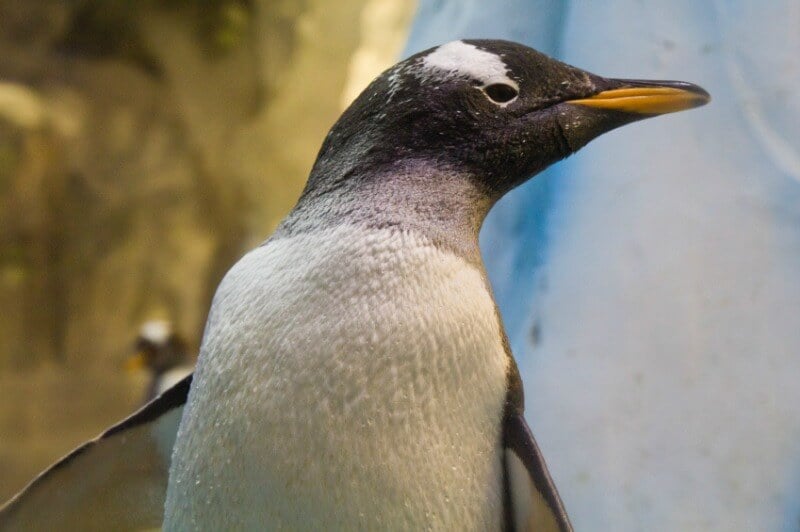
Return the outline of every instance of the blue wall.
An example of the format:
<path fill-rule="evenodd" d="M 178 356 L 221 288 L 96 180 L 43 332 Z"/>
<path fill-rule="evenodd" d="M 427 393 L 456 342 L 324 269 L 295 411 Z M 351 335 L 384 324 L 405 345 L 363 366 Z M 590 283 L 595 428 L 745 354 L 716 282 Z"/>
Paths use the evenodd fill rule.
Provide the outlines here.
<path fill-rule="evenodd" d="M 797 530 L 800 525 L 800 90 L 800 3 L 792 2 L 610 0 L 604 1 L 422 1 L 405 52 L 410 53 L 457 38 L 502 38 L 520 41 L 577 66 L 605 76 L 690 80 L 707 88 L 715 100 L 707 107 L 632 125 L 606 135 L 509 195 L 494 210 L 481 235 L 484 257 L 526 386 L 528 415 L 577 530 Z"/>

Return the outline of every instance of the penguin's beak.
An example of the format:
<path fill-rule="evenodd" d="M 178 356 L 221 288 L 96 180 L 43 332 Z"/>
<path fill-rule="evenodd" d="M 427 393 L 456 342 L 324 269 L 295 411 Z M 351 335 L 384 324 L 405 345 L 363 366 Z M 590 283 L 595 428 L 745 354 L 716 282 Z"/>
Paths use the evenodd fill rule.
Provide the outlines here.
<path fill-rule="evenodd" d="M 636 121 L 700 106 L 710 102 L 710 95 L 703 88 L 690 83 L 678 81 L 648 81 L 601 78 L 597 76 L 594 84 L 598 91 L 594 95 L 562 101 L 557 107 L 558 111 L 555 115 L 568 146 L 569 151 L 573 153 L 598 136 L 619 127 Z"/>
<path fill-rule="evenodd" d="M 618 87 L 606 90 L 587 98 L 569 100 L 565 103 L 607 110 L 649 116 L 653 116 L 685 110 L 704 105 L 709 102 L 711 98 L 708 92 L 702 88 L 691 83 L 678 81 L 658 81 L 624 80 L 608 80 Z"/>
<path fill-rule="evenodd" d="M 146 367 L 146 356 L 143 351 L 139 351 L 128 358 L 125 363 L 125 370 L 131 373 L 139 371 Z"/>

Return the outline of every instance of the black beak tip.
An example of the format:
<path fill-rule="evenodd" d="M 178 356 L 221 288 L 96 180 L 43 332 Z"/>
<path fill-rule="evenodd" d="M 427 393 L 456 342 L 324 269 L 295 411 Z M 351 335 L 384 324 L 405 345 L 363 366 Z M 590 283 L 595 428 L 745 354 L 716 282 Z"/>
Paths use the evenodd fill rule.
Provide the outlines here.
<path fill-rule="evenodd" d="M 700 86 L 689 82 L 669 80 L 646 80 L 624 79 L 619 79 L 620 87 L 647 87 L 656 88 L 660 87 L 680 90 L 691 94 L 695 100 L 695 107 L 701 106 L 709 103 L 712 99 L 710 93 Z"/>

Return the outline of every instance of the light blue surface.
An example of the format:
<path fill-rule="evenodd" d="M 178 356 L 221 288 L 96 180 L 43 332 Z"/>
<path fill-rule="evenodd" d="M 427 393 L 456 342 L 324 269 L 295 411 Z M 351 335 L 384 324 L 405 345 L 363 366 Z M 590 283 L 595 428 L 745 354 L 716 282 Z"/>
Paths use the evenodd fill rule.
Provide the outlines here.
<path fill-rule="evenodd" d="M 702 84 L 715 98 L 706 108 L 645 121 L 608 134 L 505 198 L 489 217 L 482 238 L 485 259 L 526 387 L 527 413 L 577 530 L 800 530 L 800 88 L 800 3 L 793 1 L 758 2 L 634 1 L 422 1 L 406 50 L 410 53 L 457 38 L 504 38 L 520 41 L 577 66 L 605 76 L 687 80 Z"/>

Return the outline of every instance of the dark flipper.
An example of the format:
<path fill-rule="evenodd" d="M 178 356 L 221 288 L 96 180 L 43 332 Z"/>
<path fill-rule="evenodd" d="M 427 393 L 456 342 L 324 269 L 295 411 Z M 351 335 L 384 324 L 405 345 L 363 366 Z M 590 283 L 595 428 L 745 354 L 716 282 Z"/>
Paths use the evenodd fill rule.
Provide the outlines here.
<path fill-rule="evenodd" d="M 556 488 L 549 474 L 543 457 L 521 412 L 510 408 L 504 419 L 503 435 L 507 498 L 506 503 L 510 506 L 506 514 L 509 521 L 507 528 L 518 532 L 527 531 L 540 532 L 549 531 L 567 532 L 573 530 Z"/>
<path fill-rule="evenodd" d="M 192 379 L 191 374 L 128 418 L 77 448 L 43 472 L 13 498 L 0 508 L 0 530 L 128 530 L 161 527 L 171 452 Z"/>

